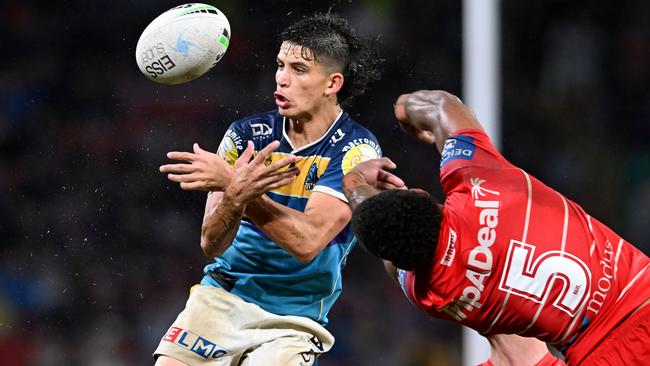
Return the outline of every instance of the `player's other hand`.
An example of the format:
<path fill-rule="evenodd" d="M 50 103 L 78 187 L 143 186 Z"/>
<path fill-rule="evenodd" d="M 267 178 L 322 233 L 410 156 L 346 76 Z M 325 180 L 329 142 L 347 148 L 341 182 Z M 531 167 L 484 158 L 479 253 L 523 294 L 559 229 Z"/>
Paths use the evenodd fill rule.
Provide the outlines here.
<path fill-rule="evenodd" d="M 394 174 L 387 171 L 387 170 L 392 170 L 396 168 L 396 164 L 387 157 L 383 157 L 378 159 L 373 159 L 362 162 L 355 166 L 351 171 L 362 175 L 368 184 L 381 190 L 392 189 L 406 189 L 406 186 L 403 180 Z"/>
<path fill-rule="evenodd" d="M 273 151 L 277 149 L 280 145 L 279 141 L 274 141 L 265 147 L 251 160 L 254 150 L 254 144 L 249 140 L 247 147 L 237 161 L 234 167 L 234 174 L 230 183 L 225 190 L 225 195 L 229 197 L 234 201 L 243 204 L 245 204 L 265 193 L 288 184 L 295 180 L 301 171 L 294 164 L 296 160 L 296 156 L 290 155 L 276 162 L 271 161 L 267 163 L 271 156 Z"/>
<path fill-rule="evenodd" d="M 435 144 L 435 136 L 433 132 L 429 130 L 424 130 L 415 126 L 414 122 L 408 116 L 406 107 L 407 103 L 413 104 L 415 99 L 419 96 L 413 93 L 403 94 L 399 96 L 394 105 L 394 113 L 400 127 L 407 135 L 415 139 L 428 144 Z"/>
<path fill-rule="evenodd" d="M 180 163 L 162 165 L 159 169 L 161 173 L 166 173 L 169 180 L 180 184 L 181 189 L 186 190 L 219 191 L 223 191 L 230 183 L 234 174 L 233 169 L 223 158 L 216 154 L 202 149 L 196 142 L 193 146 L 193 152 L 184 152 L 174 151 L 166 153 L 169 159 L 179 161 Z"/>

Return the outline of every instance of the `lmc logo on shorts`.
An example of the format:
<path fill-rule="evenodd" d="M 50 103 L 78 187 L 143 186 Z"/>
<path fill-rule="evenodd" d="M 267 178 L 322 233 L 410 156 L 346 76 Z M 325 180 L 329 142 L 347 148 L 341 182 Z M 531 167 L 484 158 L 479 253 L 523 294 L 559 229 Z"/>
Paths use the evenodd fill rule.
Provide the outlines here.
<path fill-rule="evenodd" d="M 173 343 L 187 349 L 196 354 L 206 359 L 210 358 L 215 359 L 219 358 L 227 354 L 227 351 L 217 344 L 184 329 L 176 327 L 171 327 L 162 340 Z"/>

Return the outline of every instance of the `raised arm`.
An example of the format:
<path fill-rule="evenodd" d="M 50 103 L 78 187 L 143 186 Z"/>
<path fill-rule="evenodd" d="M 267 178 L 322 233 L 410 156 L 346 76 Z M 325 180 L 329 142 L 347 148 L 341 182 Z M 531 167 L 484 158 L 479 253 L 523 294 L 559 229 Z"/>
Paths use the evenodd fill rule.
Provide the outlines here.
<path fill-rule="evenodd" d="M 376 189 L 405 188 L 404 183 L 400 178 L 383 170 L 396 168 L 395 164 L 387 158 L 382 158 L 362 162 L 343 178 L 343 189 L 350 207 L 344 202 L 333 196 L 323 193 L 315 192 L 311 195 L 303 213 L 279 204 L 264 196 L 248 204 L 246 214 L 271 239 L 290 253 L 297 259 L 303 262 L 309 262 L 346 226 L 351 217 L 351 210 L 364 199 L 374 194 Z"/>
<path fill-rule="evenodd" d="M 298 168 L 282 169 L 294 161 L 296 157 L 290 156 L 268 166 L 264 164 L 265 160 L 278 145 L 277 141 L 266 146 L 251 162 L 253 151 L 253 145 L 250 141 L 247 148 L 237 161 L 233 169 L 224 162 L 223 170 L 228 170 L 228 175 L 229 183 L 223 192 L 212 192 L 208 195 L 201 233 L 201 246 L 206 256 L 215 257 L 223 253 L 232 243 L 247 206 L 250 202 L 257 199 L 266 192 L 287 184 L 295 178 Z M 180 182 L 186 184 L 185 189 L 205 189 L 206 182 L 202 180 L 185 181 Z M 181 175 L 177 177 L 185 179 L 186 175 Z M 214 155 L 218 160 L 223 161 L 218 156 Z M 195 185 L 188 188 L 188 184 Z"/>
<path fill-rule="evenodd" d="M 278 170 L 291 162 L 286 158 L 267 167 L 261 164 L 277 146 L 277 142 L 264 148 L 250 164 L 242 163 L 248 159 L 242 155 L 237 162 L 248 167 L 237 172 L 216 154 L 194 147 L 194 153 L 172 152 L 168 154 L 168 158 L 184 161 L 184 163 L 162 165 L 160 171 L 168 174 L 169 179 L 180 184 L 182 189 L 213 191 L 206 205 L 206 212 L 202 228 L 202 248 L 207 255 L 214 256 L 221 254 L 231 243 L 238 226 L 234 223 L 242 217 L 242 208 L 247 216 L 268 237 L 298 260 L 305 263 L 310 261 L 349 223 L 351 211 L 347 204 L 334 196 L 318 192 L 313 192 L 303 212 L 287 207 L 268 198 L 263 193 L 278 187 L 277 183 L 272 187 L 266 185 L 260 177 L 276 177 L 280 183 L 287 184 L 292 178 L 288 172 L 297 172 L 297 167 L 286 170 Z M 375 181 L 383 188 L 402 188 L 404 184 L 402 180 L 383 170 L 365 174 L 369 176 L 376 175 Z M 377 160 L 393 167 L 395 165 L 386 158 Z M 225 193 L 217 192 L 225 189 Z"/>
<path fill-rule="evenodd" d="M 224 200 L 224 192 L 208 192 L 208 194 L 201 231 L 201 247 L 206 256 L 213 258 L 223 253 L 231 244 L 236 234 L 243 216 L 245 205 L 236 204 L 229 196 Z"/>
<path fill-rule="evenodd" d="M 366 199 L 375 195 L 381 190 L 390 189 L 406 189 L 404 181 L 395 175 L 386 171 L 386 169 L 395 169 L 396 165 L 387 157 L 378 158 L 365 161 L 359 164 L 343 177 L 342 186 L 344 194 L 348 201 L 349 206 L 353 210 L 362 202 Z"/>
<path fill-rule="evenodd" d="M 167 164 L 160 167 L 160 171 L 168 174 L 168 179 L 180 183 L 181 189 L 212 191 L 208 199 L 202 228 L 201 245 L 207 256 L 217 256 L 227 249 L 235 236 L 240 220 L 244 214 L 268 237 L 298 260 L 304 262 L 310 262 L 349 222 L 351 213 L 345 202 L 326 194 L 313 192 L 303 212 L 285 206 L 274 201 L 262 194 L 270 190 L 289 183 L 299 172 L 297 168 L 282 169 L 296 157 L 291 156 L 269 166 L 262 164 L 265 160 L 278 145 L 276 141 L 266 146 L 249 164 L 250 153 L 243 153 L 233 168 L 218 155 L 204 150 L 195 144 L 193 152 L 169 152 L 168 157 L 183 163 Z M 283 184 L 270 186 L 265 182 L 274 177 Z M 252 142 L 248 148 L 252 154 Z"/>
<path fill-rule="evenodd" d="M 308 263 L 347 225 L 351 216 L 351 211 L 344 202 L 333 196 L 318 192 L 313 192 L 310 197 L 303 212 L 291 208 L 277 203 L 266 196 L 262 196 L 248 204 L 246 214 L 267 236 L 301 262 Z"/>
<path fill-rule="evenodd" d="M 438 151 L 442 152 L 445 142 L 449 135 L 458 130 L 469 128 L 483 129 L 469 108 L 463 104 L 461 100 L 455 96 L 444 91 L 434 90 L 422 90 L 411 93 L 400 95 L 395 103 L 394 110 L 395 115 L 405 133 L 416 139 L 429 144 L 436 144 Z"/>

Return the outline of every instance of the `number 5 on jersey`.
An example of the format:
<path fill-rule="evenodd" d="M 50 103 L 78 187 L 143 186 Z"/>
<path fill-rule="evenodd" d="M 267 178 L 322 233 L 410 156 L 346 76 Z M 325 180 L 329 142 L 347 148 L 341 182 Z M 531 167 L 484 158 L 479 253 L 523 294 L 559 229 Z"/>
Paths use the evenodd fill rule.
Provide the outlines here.
<path fill-rule="evenodd" d="M 500 289 L 506 292 L 529 299 L 537 303 L 545 304 L 551 291 L 559 280 L 562 287 L 559 295 L 552 304 L 556 307 L 573 317 L 588 296 L 591 280 L 591 274 L 585 263 L 577 257 L 569 253 L 555 250 L 545 252 L 538 257 L 534 258 L 536 248 L 532 245 L 512 240 L 509 247 L 505 266 L 500 283 Z"/>

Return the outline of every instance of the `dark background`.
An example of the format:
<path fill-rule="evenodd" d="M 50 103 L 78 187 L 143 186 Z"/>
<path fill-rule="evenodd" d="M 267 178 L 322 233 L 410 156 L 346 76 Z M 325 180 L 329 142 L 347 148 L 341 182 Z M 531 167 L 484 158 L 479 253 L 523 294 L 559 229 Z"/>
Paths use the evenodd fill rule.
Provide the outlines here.
<path fill-rule="evenodd" d="M 330 9 L 346 16 L 362 34 L 382 36 L 381 53 L 386 60 L 383 79 L 348 111 L 377 134 L 385 153 L 399 165 L 398 173 L 412 186 L 422 186 L 439 196 L 435 148 L 416 143 L 398 132 L 392 114 L 392 103 L 399 94 L 417 89 L 445 89 L 461 96 L 461 1 L 247 1 L 241 0 L 207 1 L 227 13 L 232 27 L 231 45 L 224 59 L 201 79 L 179 86 L 158 85 L 146 79 L 136 67 L 134 52 L 139 34 L 154 17 L 181 2 L 167 1 L 14 1 L 3 3 L 0 21 L 0 365 L 152 365 L 150 354 L 185 302 L 190 286 L 200 280 L 203 266 L 208 262 L 198 245 L 205 193 L 183 192 L 157 171 L 168 150 L 190 149 L 193 142 L 215 151 L 230 120 L 273 107 L 276 33 L 302 16 Z M 502 150 L 507 158 L 582 205 L 589 212 L 648 253 L 650 245 L 650 1 L 593 2 L 503 0 L 502 5 Z M 354 251 L 344 271 L 344 293 L 331 312 L 329 330 L 338 338 L 333 350 L 321 359 L 321 365 L 456 365 L 460 363 L 460 328 L 428 318 L 414 309 L 384 274 L 380 263 L 360 249 Z"/>

